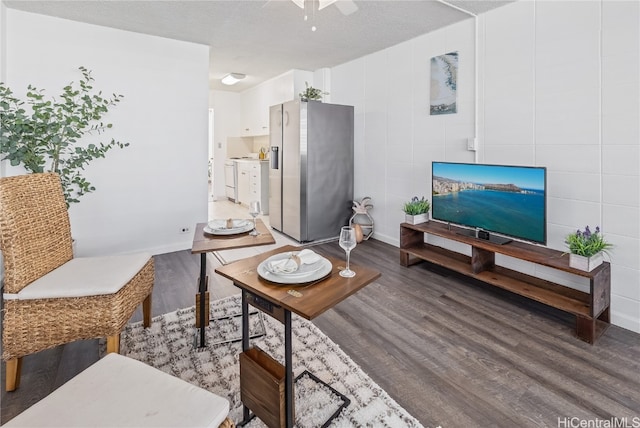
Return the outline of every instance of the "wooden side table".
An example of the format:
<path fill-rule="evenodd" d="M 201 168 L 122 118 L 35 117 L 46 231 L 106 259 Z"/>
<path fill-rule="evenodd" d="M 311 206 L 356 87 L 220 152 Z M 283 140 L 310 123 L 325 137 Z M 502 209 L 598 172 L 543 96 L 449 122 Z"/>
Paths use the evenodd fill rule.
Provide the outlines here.
<path fill-rule="evenodd" d="M 251 236 L 248 232 L 235 235 L 212 235 L 204 232 L 204 228 L 208 223 L 197 223 L 191 251 L 194 254 L 200 254 L 200 274 L 198 280 L 198 292 L 196 295 L 196 328 L 199 329 L 199 347 L 205 347 L 205 332 L 204 327 L 209 325 L 208 309 L 209 305 L 208 280 L 206 273 L 206 253 L 216 251 L 249 247 L 255 246 L 275 244 L 275 239 L 261 219 L 256 219 L 256 229 L 260 234 L 257 236 Z"/>
<path fill-rule="evenodd" d="M 262 412 L 263 417 L 259 416 L 265 422 L 264 417 L 270 420 L 269 426 L 292 427 L 294 422 L 294 404 L 292 350 L 292 335 L 291 316 L 293 312 L 308 320 L 313 319 L 355 293 L 381 276 L 380 272 L 365 266 L 354 265 L 350 268 L 356 272 L 356 276 L 349 278 L 341 277 L 338 272 L 344 268 L 345 261 L 327 256 L 333 267 L 329 275 L 317 281 L 305 284 L 277 284 L 262 279 L 257 272 L 258 265 L 270 256 L 284 252 L 299 251 L 300 247 L 284 246 L 271 251 L 217 268 L 217 273 L 233 281 L 234 285 L 242 289 L 243 343 L 243 354 L 251 356 L 249 341 L 249 305 L 253 306 L 284 324 L 285 359 L 284 376 L 284 404 L 282 415 L 279 408 L 273 408 L 276 404 L 258 409 L 254 408 L 250 409 L 244 401 L 244 422 L 249 419 L 249 410 Z M 265 367 L 265 376 L 276 374 L 277 370 Z M 257 373 L 253 371 L 249 374 L 254 377 Z M 241 385 L 243 374 L 241 368 Z"/>

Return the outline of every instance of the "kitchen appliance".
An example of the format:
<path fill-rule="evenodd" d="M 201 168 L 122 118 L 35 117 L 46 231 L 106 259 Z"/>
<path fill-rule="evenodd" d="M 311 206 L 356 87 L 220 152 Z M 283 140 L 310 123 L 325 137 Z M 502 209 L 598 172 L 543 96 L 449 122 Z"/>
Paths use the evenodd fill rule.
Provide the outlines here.
<path fill-rule="evenodd" d="M 229 159 L 226 160 L 224 165 L 225 179 L 225 196 L 230 200 L 236 203 L 238 199 L 237 192 L 237 163 L 233 160 Z"/>
<path fill-rule="evenodd" d="M 339 236 L 341 227 L 348 223 L 353 199 L 354 129 L 354 108 L 350 106 L 323 103 L 318 101 L 302 101 L 296 100 L 270 107 L 269 202 L 269 222 L 273 228 L 301 242 L 307 242 Z"/>

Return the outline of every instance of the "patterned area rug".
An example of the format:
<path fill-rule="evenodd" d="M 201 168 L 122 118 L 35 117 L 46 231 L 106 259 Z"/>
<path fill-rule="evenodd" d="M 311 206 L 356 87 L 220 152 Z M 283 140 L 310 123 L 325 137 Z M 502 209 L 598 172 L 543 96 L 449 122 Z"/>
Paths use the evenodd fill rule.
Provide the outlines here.
<path fill-rule="evenodd" d="M 213 322 L 207 329 L 206 348 L 194 348 L 195 320 L 194 307 L 155 317 L 150 329 L 144 329 L 141 323 L 128 324 L 121 335 L 121 354 L 136 359 L 228 399 L 230 403 L 230 417 L 237 422 L 243 419 L 239 388 L 239 354 L 241 350 L 241 342 L 220 343 L 226 340 L 240 337 L 241 316 L 234 316 L 241 312 L 241 298 L 237 295 L 210 303 L 211 318 L 227 318 L 222 322 Z M 422 427 L 420 423 L 403 409 L 376 384 L 333 342 L 310 322 L 294 315 L 292 319 L 294 376 L 298 376 L 307 370 L 329 385 L 339 393 L 335 394 L 323 385 L 304 375 L 296 381 L 295 391 L 296 427 L 319 428 L 343 402 L 339 394 L 343 395 L 351 402 L 331 423 L 331 427 Z M 252 339 L 251 344 L 259 347 L 283 364 L 284 346 L 283 327 L 279 322 L 257 312 L 250 317 L 252 336 L 265 332 L 261 337 Z M 248 426 L 255 427 L 265 427 L 256 417 Z"/>

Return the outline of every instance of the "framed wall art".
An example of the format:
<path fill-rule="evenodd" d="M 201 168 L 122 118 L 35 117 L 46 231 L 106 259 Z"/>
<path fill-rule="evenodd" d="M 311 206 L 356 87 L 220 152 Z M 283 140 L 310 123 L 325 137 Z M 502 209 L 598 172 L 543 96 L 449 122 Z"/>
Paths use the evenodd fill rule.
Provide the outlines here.
<path fill-rule="evenodd" d="M 430 105 L 430 115 L 436 115 L 453 114 L 457 113 L 457 83 L 458 61 L 458 52 L 452 52 L 431 58 Z"/>

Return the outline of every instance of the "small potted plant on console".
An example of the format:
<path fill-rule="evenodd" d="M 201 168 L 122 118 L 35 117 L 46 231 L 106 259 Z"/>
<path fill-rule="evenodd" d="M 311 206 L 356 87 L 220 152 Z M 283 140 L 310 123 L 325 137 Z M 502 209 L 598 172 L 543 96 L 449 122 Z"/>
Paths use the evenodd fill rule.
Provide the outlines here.
<path fill-rule="evenodd" d="M 403 211 L 405 212 L 405 222 L 412 224 L 417 224 L 427 222 L 429 219 L 428 213 L 430 208 L 430 202 L 423 197 L 419 200 L 417 196 L 414 196 L 410 201 L 405 203 L 403 207 Z"/>
<path fill-rule="evenodd" d="M 568 245 L 570 253 L 570 266 L 574 268 L 589 272 L 601 264 L 604 260 L 603 256 L 613 245 L 605 241 L 598 226 L 593 233 L 587 225 L 584 231 L 579 230 L 567 236 L 564 242 Z"/>

